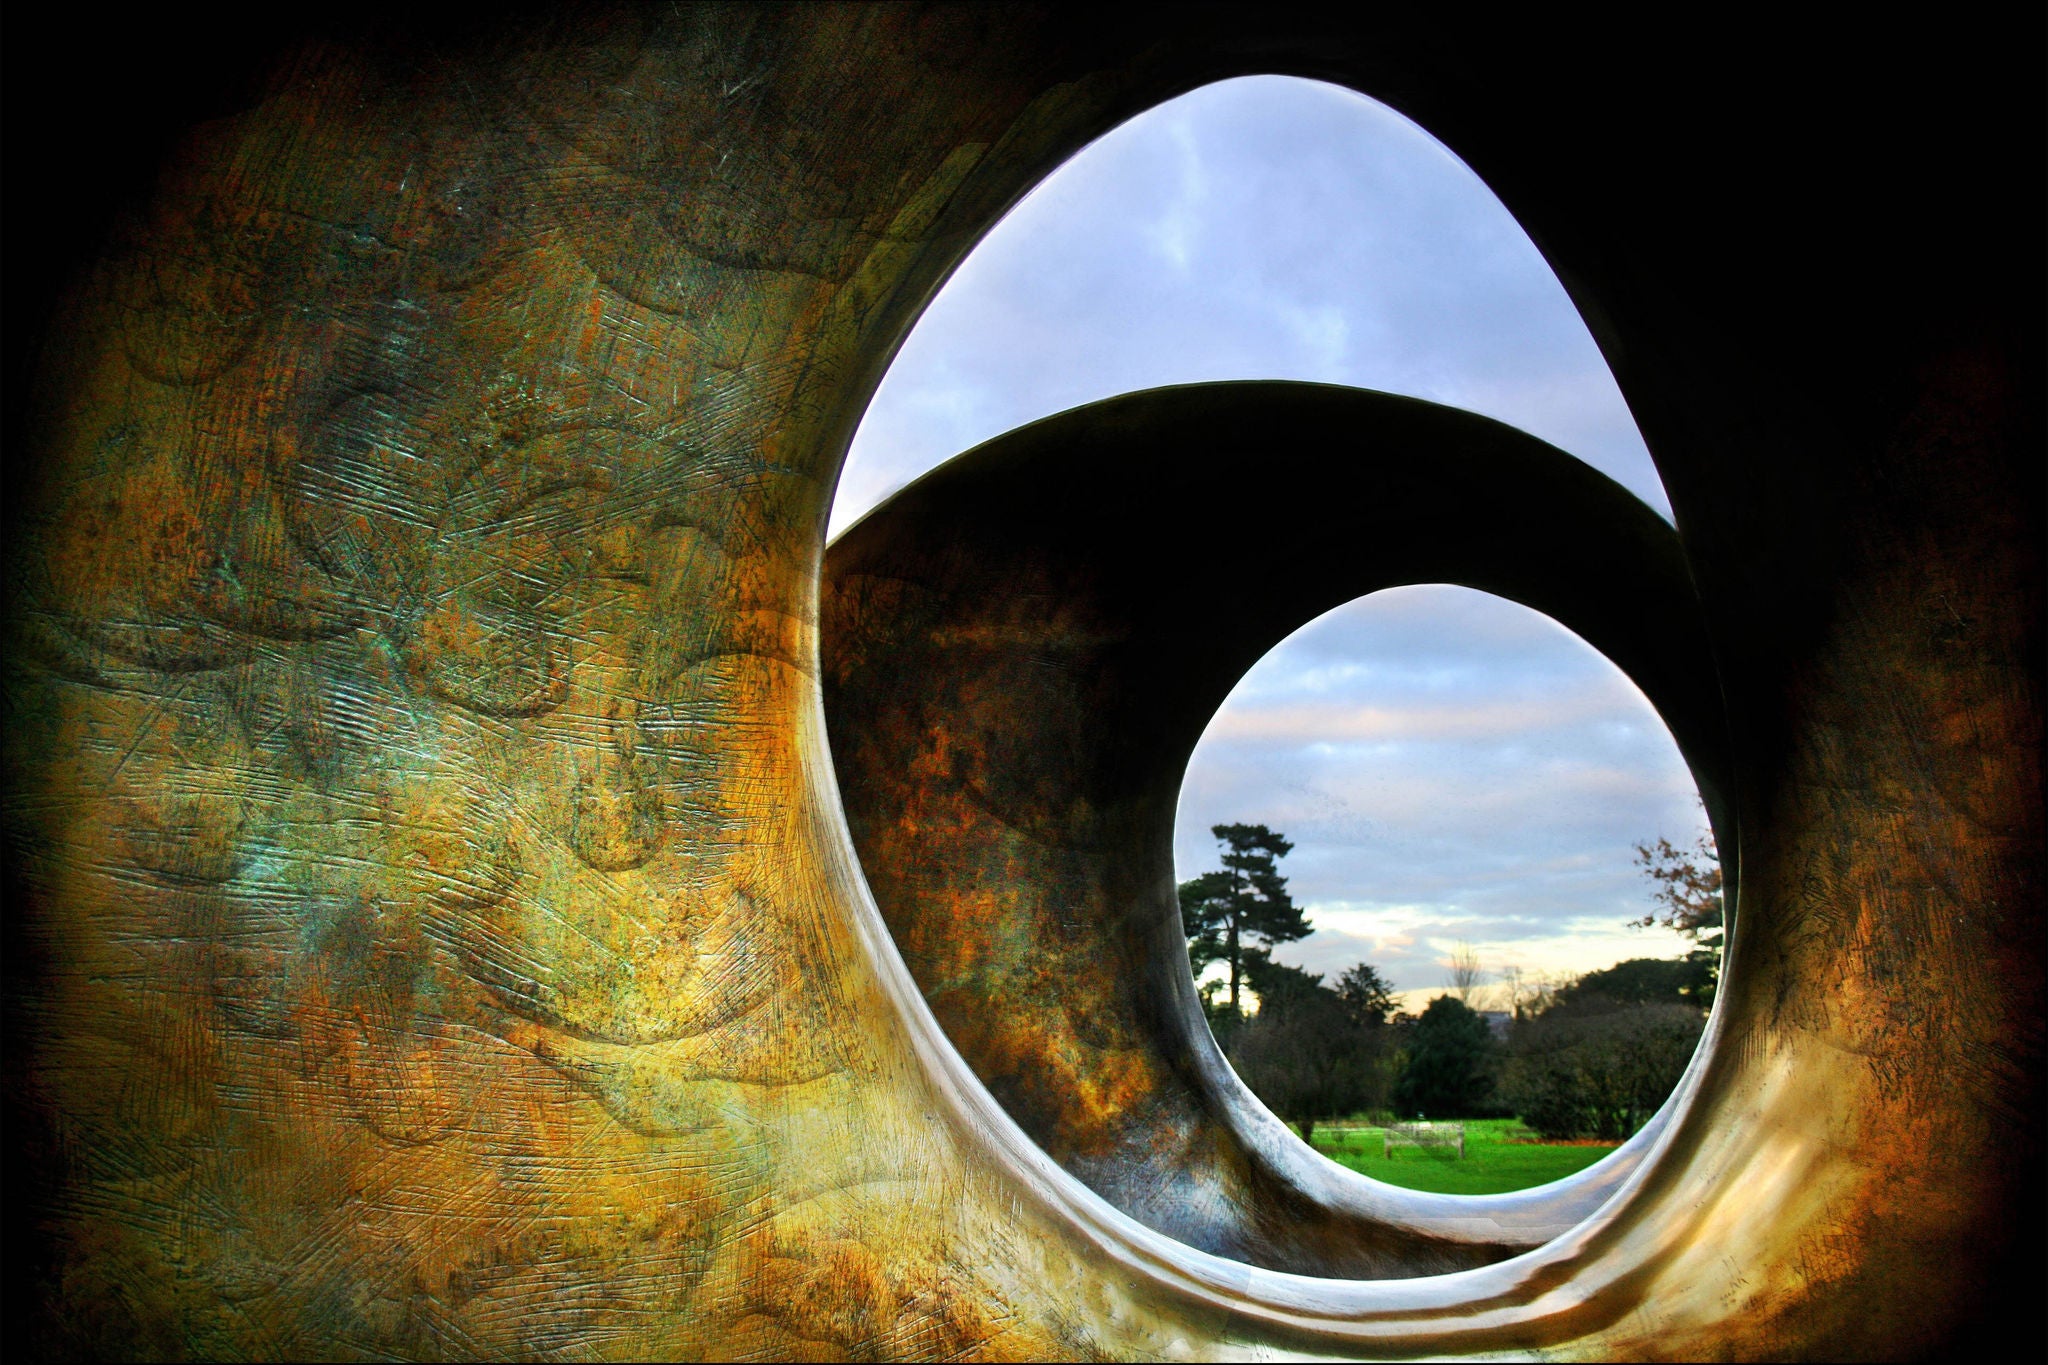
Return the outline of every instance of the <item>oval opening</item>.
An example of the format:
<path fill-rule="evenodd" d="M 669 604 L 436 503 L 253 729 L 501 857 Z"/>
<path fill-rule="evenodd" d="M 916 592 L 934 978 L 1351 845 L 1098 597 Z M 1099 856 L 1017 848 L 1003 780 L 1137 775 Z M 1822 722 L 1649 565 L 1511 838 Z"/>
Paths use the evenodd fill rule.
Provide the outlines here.
<path fill-rule="evenodd" d="M 1483 591 L 1423 584 L 1357 598 L 1296 631 L 1247 672 L 1205 731 L 1182 780 L 1174 853 L 1191 961 L 1217 1041 L 1248 1088 L 1326 1157 L 1377 1180 L 1440 1193 L 1494 1193 L 1546 1184 L 1594 1164 L 1650 1118 L 1679 1081 L 1702 1035 L 1719 965 L 1717 865 L 1694 780 L 1657 712 L 1615 664 L 1551 618 Z M 1234 928 L 1240 1009 L 1229 1003 Z"/>
<path fill-rule="evenodd" d="M 1100 138 L 1039 183 L 965 258 L 910 331 L 864 414 L 836 486 L 827 538 L 833 539 L 897 490 L 956 455 L 1043 417 L 1134 390 L 1222 379 L 1297 379 L 1412 395 L 1491 416 L 1538 436 L 1615 479 L 1669 522 L 1665 492 L 1612 375 L 1562 285 L 1505 207 L 1455 154 L 1388 107 L 1341 87 L 1286 76 L 1220 81 L 1145 112 Z M 1704 825 L 1687 775 L 1673 841 Z M 1683 776 L 1668 734 L 1644 704 L 1644 715 Z M 1521 1188 L 1556 1178 L 1546 1173 L 1502 1188 Z"/>
<path fill-rule="evenodd" d="M 1377 389 L 1464 408 L 1507 422 L 1587 461 L 1671 518 L 1662 485 L 1612 374 L 1562 284 L 1512 215 L 1463 161 L 1417 125 L 1379 102 L 1336 85 L 1296 77 L 1258 76 L 1219 81 L 1157 106 L 1112 130 L 1069 159 L 1024 197 L 965 257 L 909 332 L 865 412 L 839 476 L 827 535 L 835 536 L 891 493 L 955 455 L 1036 419 L 1129 391 L 1222 379 L 1292 379 Z"/>

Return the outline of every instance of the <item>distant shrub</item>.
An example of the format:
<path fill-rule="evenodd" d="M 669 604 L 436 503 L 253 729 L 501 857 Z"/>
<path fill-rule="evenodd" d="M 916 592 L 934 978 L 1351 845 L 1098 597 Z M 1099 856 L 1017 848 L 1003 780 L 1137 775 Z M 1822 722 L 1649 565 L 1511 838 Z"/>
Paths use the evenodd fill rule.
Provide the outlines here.
<path fill-rule="evenodd" d="M 1567 1006 L 1578 1000 L 1593 997 L 1620 1004 L 1683 1004 L 1703 1008 L 1711 1004 L 1715 980 L 1714 963 L 1705 958 L 1696 956 L 1676 959 L 1630 959 L 1603 970 L 1586 973 L 1556 993 L 1556 1005 Z"/>
<path fill-rule="evenodd" d="M 1376 1107 L 1384 1103 L 1388 1030 L 1369 1012 L 1362 1015 L 1351 999 L 1321 984 L 1320 977 L 1278 964 L 1261 963 L 1254 979 L 1262 1001 L 1259 1012 L 1238 1024 L 1229 1037 L 1227 1055 L 1242 1080 L 1275 1114 L 1298 1125 L 1306 1140 L 1320 1118 Z"/>
<path fill-rule="evenodd" d="M 1501 1097 L 1530 1127 L 1549 1139 L 1588 1138 L 1622 1140 L 1638 1129 L 1670 1095 L 1691 1059 L 1704 1027 L 1704 1012 L 1687 1005 L 1667 1003 L 1628 1003 L 1582 993 L 1513 1025 L 1500 1081 Z"/>

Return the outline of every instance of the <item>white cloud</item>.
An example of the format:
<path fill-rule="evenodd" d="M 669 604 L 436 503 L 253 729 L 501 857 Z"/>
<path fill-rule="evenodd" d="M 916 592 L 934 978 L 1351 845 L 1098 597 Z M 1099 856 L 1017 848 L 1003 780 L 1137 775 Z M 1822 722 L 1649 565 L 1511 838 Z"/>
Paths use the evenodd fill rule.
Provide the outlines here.
<path fill-rule="evenodd" d="M 1250 699 L 1218 713 L 1206 736 L 1217 741 L 1259 741 L 1284 744 L 1318 743 L 1327 746 L 1377 740 L 1412 744 L 1436 741 L 1519 738 L 1612 716 L 1617 706 L 1635 699 L 1614 684 L 1618 677 L 1606 687 L 1561 697 L 1401 706 L 1371 706 L 1324 698 L 1285 704 Z"/>

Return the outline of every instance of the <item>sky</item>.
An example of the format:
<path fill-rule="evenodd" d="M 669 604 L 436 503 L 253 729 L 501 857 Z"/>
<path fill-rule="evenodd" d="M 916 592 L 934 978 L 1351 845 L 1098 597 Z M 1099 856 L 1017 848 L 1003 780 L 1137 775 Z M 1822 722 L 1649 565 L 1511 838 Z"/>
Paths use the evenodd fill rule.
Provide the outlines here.
<path fill-rule="evenodd" d="M 1333 85 L 1256 76 L 1208 86 L 1137 117 L 1084 149 L 1029 194 L 965 259 L 908 335 L 857 430 L 834 502 L 830 534 L 943 460 L 1024 423 L 1112 395 L 1174 383 L 1257 378 L 1311 380 L 1408 394 L 1498 418 L 1588 461 L 1669 517 L 1668 502 L 1630 413 L 1587 329 L 1541 254 L 1481 180 L 1430 135 L 1381 104 Z M 1175 857 L 1182 878 L 1216 866 L 1211 823 L 1268 823 L 1296 841 L 1282 868 L 1317 932 L 1275 956 L 1325 974 L 1370 960 L 1416 1005 L 1444 988 L 1450 952 L 1465 941 L 1492 972 L 1511 964 L 1555 977 L 1685 949 L 1677 935 L 1624 927 L 1650 908 L 1632 844 L 1662 835 L 1687 843 L 1704 824 L 1689 775 L 1665 729 L 1636 689 L 1598 653 L 1540 614 L 1470 590 L 1427 585 L 1372 595 L 1305 625 L 1244 678 L 1202 739 L 1183 787 Z"/>

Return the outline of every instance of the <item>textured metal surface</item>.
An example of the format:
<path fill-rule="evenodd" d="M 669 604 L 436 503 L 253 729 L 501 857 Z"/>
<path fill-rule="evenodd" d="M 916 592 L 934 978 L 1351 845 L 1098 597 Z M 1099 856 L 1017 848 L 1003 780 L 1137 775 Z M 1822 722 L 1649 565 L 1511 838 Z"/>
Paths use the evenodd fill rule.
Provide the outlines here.
<path fill-rule="evenodd" d="M 1735 25 L 1628 72 L 1582 35 L 1386 15 L 1342 26 L 1265 6 L 1078 17 L 1032 7 L 574 7 L 432 32 L 407 20 L 282 45 L 233 106 L 189 128 L 54 309 L 29 406 L 10 405 L 7 667 L 8 1124 L 26 1344 L 49 1356 L 1071 1356 L 1541 1352 L 1586 1356 L 1915 1355 L 2016 1326 L 2038 1332 L 2042 1130 L 2039 211 L 1982 132 L 2010 114 L 2003 51 L 1930 29 L 1865 61 L 1782 24 L 1753 52 Z M 1336 78 L 1399 104 L 1486 175 L 1561 270 L 1612 361 L 1670 487 L 1726 728 L 1688 750 L 1738 834 L 1741 896 L 1720 1009 L 1689 1093 L 1608 1203 L 1543 1247 L 1456 1274 L 1347 1281 L 1270 1267 L 1361 1269 L 1343 1208 L 1293 1242 L 1262 1193 L 1202 1251 L 1116 1209 L 1179 1228 L 1098 1165 L 1067 1172 L 1020 1131 L 945 1038 L 867 893 L 831 772 L 818 659 L 820 544 L 832 482 L 855 416 L 923 299 L 999 212 L 1088 137 L 1182 89 L 1256 69 Z M 1440 1211 L 1347 1185 L 1378 1227 L 1375 1273 L 1428 1271 Z M 1657 632 L 1601 637 L 1654 695 L 1684 736 L 1695 713 Z M 1173 1179 L 1209 1150 L 1279 1170 L 1296 1159 L 1212 1111 Z M 1076 986 L 967 1003 L 1025 1024 Z M 1096 1074 L 1075 1147 L 1119 1112 L 1118 1078 Z M 1938 96 L 1900 104 L 1893 71 L 1918 67 Z M 1450 1236 L 1474 1260 L 1534 1236 Z"/>
<path fill-rule="evenodd" d="M 1182 773 L 1202 731 L 1239 678 L 1286 634 L 1352 597 L 1409 582 L 1455 582 L 1503 594 L 1551 614 L 1621 661 L 1667 717 L 1712 801 L 1722 843 L 1739 843 L 1721 793 L 1729 770 L 1719 690 L 1677 534 L 1623 488 L 1519 431 L 1455 410 L 1356 390 L 1272 383 L 1175 387 L 1089 406 L 1024 428 L 953 461 L 861 520 L 828 553 L 821 613 L 825 701 L 838 781 L 863 869 L 897 944 L 947 1035 L 1033 1140 L 1120 1209 L 1187 1244 L 1271 1268 L 1327 1277 L 1393 1278 L 1466 1269 L 1536 1247 L 1595 1212 L 1662 1129 L 1653 1124 L 1614 1160 L 1546 1190 L 1478 1199 L 1417 1194 L 1355 1176 L 1313 1153 L 1246 1093 L 1217 1051 L 1195 997 L 1175 892 L 1171 839 Z"/>

